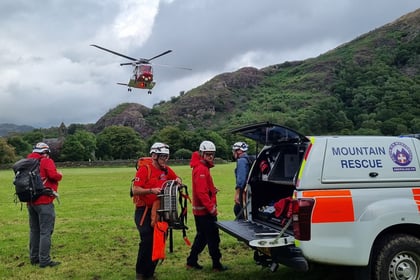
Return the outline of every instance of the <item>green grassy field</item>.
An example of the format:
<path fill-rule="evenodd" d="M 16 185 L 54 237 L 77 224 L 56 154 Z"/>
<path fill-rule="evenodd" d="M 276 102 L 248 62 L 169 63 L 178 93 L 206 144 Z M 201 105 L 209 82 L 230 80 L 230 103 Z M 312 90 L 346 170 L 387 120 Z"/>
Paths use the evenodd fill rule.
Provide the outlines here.
<path fill-rule="evenodd" d="M 135 168 L 66 168 L 61 170 L 64 176 L 59 188 L 61 204 L 55 203 L 57 217 L 51 253 L 52 259 L 63 262 L 59 267 L 41 269 L 30 264 L 28 256 L 28 245 L 29 229 L 26 205 L 14 204 L 13 174 L 12 170 L 0 170 L 0 279 L 134 279 L 135 275 L 135 267 L 139 238 L 133 219 L 134 208 L 129 195 L 130 182 L 135 172 Z M 298 280 L 333 279 L 344 279 L 349 274 L 346 270 L 328 267 L 317 268 L 307 273 L 296 272 L 282 265 L 275 273 L 254 264 L 252 249 L 221 231 L 221 250 L 223 255 L 222 262 L 229 267 L 228 271 L 220 273 L 212 272 L 207 247 L 200 256 L 200 262 L 205 268 L 201 271 L 186 271 L 185 264 L 189 249 L 183 240 L 181 231 L 174 231 L 174 252 L 168 252 L 166 260 L 157 267 L 156 274 L 159 280 L 172 279 L 294 279 Z M 234 180 L 233 175 L 234 163 L 218 165 L 212 169 L 215 184 L 220 190 L 218 197 L 219 220 L 228 220 L 234 218 L 232 209 Z M 173 166 L 174 170 L 181 176 L 191 193 L 191 169 L 187 166 Z M 187 234 L 192 243 L 195 235 L 195 226 L 190 206 L 187 224 L 189 228 Z"/>

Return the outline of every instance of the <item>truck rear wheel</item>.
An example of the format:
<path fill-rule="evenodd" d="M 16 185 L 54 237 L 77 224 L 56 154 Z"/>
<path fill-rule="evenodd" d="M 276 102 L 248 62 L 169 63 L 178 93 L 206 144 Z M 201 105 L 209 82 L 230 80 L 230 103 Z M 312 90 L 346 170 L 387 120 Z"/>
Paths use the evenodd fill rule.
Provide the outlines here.
<path fill-rule="evenodd" d="M 420 239 L 412 235 L 398 234 L 388 236 L 382 240 L 374 253 L 373 265 L 374 279 L 377 280 L 416 280 L 420 279 Z"/>

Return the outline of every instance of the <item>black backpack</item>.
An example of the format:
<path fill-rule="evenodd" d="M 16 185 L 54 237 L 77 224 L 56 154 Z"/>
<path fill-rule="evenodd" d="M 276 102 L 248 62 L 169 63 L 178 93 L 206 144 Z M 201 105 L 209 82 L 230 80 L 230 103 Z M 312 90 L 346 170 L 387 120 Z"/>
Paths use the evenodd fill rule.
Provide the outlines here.
<path fill-rule="evenodd" d="M 15 194 L 18 198 L 20 202 L 33 202 L 37 200 L 44 192 L 45 188 L 43 182 L 41 178 L 39 169 L 40 163 L 40 159 L 30 158 L 25 158 L 18 161 L 12 166 L 15 176 L 13 183 L 15 187 Z"/>
<path fill-rule="evenodd" d="M 247 159 L 249 167 L 249 171 L 250 171 L 252 166 L 256 159 L 256 156 L 247 154 Z"/>

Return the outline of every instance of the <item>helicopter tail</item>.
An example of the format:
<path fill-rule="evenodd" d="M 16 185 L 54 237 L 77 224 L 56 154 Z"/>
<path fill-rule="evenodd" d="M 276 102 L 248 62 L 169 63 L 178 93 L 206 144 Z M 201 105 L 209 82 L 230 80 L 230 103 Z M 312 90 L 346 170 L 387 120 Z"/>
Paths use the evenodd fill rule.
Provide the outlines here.
<path fill-rule="evenodd" d="M 128 87 L 128 91 L 131 92 L 132 90 L 131 91 L 131 86 L 129 84 L 125 83 L 117 83 L 118 85 L 127 86 Z"/>

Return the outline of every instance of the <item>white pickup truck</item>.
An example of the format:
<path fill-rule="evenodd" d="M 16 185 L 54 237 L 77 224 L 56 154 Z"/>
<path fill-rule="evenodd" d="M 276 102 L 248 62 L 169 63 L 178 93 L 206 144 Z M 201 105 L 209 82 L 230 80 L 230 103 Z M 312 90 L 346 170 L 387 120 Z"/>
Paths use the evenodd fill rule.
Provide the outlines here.
<path fill-rule="evenodd" d="M 419 162 L 420 140 L 415 137 L 357 136 L 304 136 L 288 128 L 269 123 L 263 123 L 240 128 L 232 132 L 239 133 L 264 145 L 252 167 L 249 175 L 246 195 L 247 199 L 244 209 L 245 219 L 230 221 L 218 221 L 219 228 L 240 240 L 246 242 L 254 251 L 254 258 L 257 264 L 268 266 L 273 271 L 281 264 L 303 271 L 308 271 L 310 263 L 351 266 L 355 268 L 355 279 L 394 280 L 420 280 L 420 167 Z"/>

